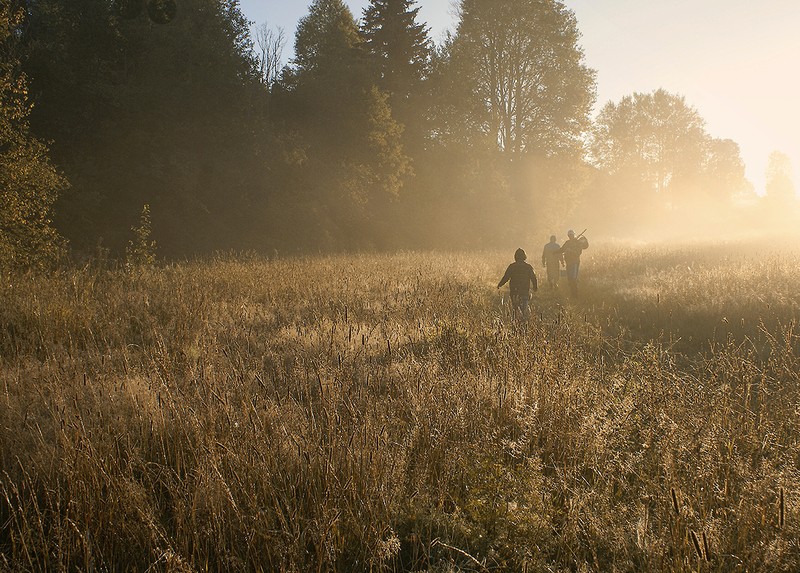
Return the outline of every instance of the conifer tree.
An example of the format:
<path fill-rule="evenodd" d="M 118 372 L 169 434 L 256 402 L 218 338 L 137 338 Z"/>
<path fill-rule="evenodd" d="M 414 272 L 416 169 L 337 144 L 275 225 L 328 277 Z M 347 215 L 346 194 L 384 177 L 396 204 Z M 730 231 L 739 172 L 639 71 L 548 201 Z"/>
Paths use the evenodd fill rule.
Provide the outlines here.
<path fill-rule="evenodd" d="M 433 48 L 426 25 L 418 22 L 419 7 L 414 7 L 415 0 L 373 0 L 364 11 L 361 31 L 376 77 L 377 86 L 388 94 L 388 103 L 391 108 L 393 117 L 403 126 L 403 143 L 413 156 L 414 151 L 422 149 L 422 143 L 429 130 L 427 119 L 430 103 L 426 95 L 426 81 L 430 73 Z"/>
<path fill-rule="evenodd" d="M 68 177 L 73 188 L 58 201 L 58 224 L 75 250 L 91 251 L 100 239 L 118 256 L 123 255 L 130 226 L 145 202 L 153 207 L 153 232 L 165 257 L 236 247 L 241 230 L 248 225 L 249 197 L 255 194 L 252 181 L 256 166 L 264 165 L 257 148 L 263 90 L 250 47 L 249 26 L 235 0 L 178 0 L 175 18 L 165 23 L 154 22 L 146 9 L 127 11 L 123 4 L 106 0 L 38 0 L 27 3 L 28 16 L 22 39 L 22 66 L 30 78 L 31 93 L 37 104 L 30 117 L 32 131 L 51 142 L 51 156 Z"/>
<path fill-rule="evenodd" d="M 415 0 L 371 0 L 370 4 L 365 10 L 361 29 L 368 52 L 374 57 L 379 77 L 379 87 L 390 94 L 392 102 L 409 97 L 428 73 L 432 50 L 432 44 L 425 24 L 417 22 L 419 7 L 413 7 Z"/>
<path fill-rule="evenodd" d="M 296 35 L 294 70 L 285 83 L 287 94 L 283 99 L 284 115 L 301 136 L 304 143 L 304 158 L 295 184 L 306 196 L 296 198 L 312 206 L 302 225 L 317 228 L 316 238 L 323 244 L 337 244 L 354 247 L 373 243 L 377 222 L 385 219 L 388 206 L 396 199 L 408 168 L 408 162 L 400 140 L 402 128 L 394 118 L 385 93 L 376 87 L 356 21 L 342 0 L 315 0 L 310 6 L 308 15 L 301 19 Z"/>

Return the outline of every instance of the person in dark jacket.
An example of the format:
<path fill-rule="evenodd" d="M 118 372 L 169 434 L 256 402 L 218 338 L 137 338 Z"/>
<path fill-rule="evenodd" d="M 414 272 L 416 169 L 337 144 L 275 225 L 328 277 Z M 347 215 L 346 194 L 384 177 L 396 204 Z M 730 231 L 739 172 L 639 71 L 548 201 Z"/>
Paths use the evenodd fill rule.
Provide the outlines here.
<path fill-rule="evenodd" d="M 498 290 L 510 280 L 510 289 L 511 299 L 515 314 L 519 312 L 523 319 L 527 320 L 530 316 L 530 312 L 529 303 L 531 290 L 538 291 L 538 282 L 532 266 L 526 262 L 527 256 L 524 250 L 520 248 L 514 254 L 515 262 L 509 265 L 504 275 L 497 286 Z"/>
<path fill-rule="evenodd" d="M 549 243 L 545 244 L 542 255 L 542 265 L 547 269 L 547 278 L 548 284 L 551 289 L 557 288 L 560 274 L 560 266 L 564 264 L 564 259 L 561 250 L 561 246 L 557 243 L 557 239 L 555 235 L 551 235 Z"/>
<path fill-rule="evenodd" d="M 568 230 L 568 239 L 563 245 L 560 250 L 563 255 L 565 261 L 568 281 L 571 293 L 573 297 L 577 297 L 578 293 L 578 276 L 580 265 L 580 257 L 583 250 L 587 249 L 589 245 L 587 240 L 583 233 L 576 238 L 574 230 Z"/>

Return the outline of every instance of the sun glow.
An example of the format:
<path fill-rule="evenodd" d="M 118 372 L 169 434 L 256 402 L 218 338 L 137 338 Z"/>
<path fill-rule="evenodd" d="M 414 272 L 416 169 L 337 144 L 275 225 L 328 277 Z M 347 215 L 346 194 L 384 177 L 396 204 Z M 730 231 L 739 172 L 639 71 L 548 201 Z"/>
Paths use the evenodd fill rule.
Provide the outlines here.
<path fill-rule="evenodd" d="M 660 88 L 683 95 L 707 122 L 707 130 L 714 138 L 731 139 L 739 144 L 747 175 L 757 194 L 764 194 L 766 168 L 770 152 L 781 151 L 792 160 L 796 185 L 800 154 L 800 116 L 795 99 L 797 79 L 792 73 L 800 46 L 796 33 L 800 25 L 800 12 L 790 0 L 772 0 L 755 9 L 750 4 L 711 0 L 700 3 L 684 1 L 657 4 L 613 0 L 601 4 L 587 0 L 567 0 L 566 5 L 575 11 L 588 64 L 598 71 L 598 107 L 636 91 L 647 92 Z"/>

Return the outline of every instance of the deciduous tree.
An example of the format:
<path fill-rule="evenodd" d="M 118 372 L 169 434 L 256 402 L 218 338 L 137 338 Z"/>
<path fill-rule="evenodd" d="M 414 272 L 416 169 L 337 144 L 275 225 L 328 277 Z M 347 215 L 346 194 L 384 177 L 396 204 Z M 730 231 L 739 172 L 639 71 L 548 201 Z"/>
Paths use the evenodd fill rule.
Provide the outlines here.
<path fill-rule="evenodd" d="M 475 213 L 466 215 L 470 220 L 470 228 L 485 228 L 484 244 L 512 239 L 525 242 L 537 230 L 533 226 L 568 217 L 574 207 L 578 194 L 574 187 L 582 163 L 584 134 L 591 124 L 589 115 L 594 99 L 594 72 L 585 64 L 575 15 L 557 0 L 460 0 L 458 26 L 434 57 L 431 78 L 435 104 L 432 109 L 431 147 L 441 146 L 440 152 L 451 157 L 440 165 L 455 164 L 451 171 L 438 186 L 449 190 L 448 204 L 457 210 L 469 197 Z M 471 167 L 479 163 L 496 170 L 493 174 L 475 173 Z M 435 167 L 429 173 L 438 178 Z M 474 174 L 473 180 L 464 180 L 470 174 Z"/>
<path fill-rule="evenodd" d="M 464 110 L 467 120 L 477 125 L 505 152 L 515 155 L 525 152 L 540 155 L 557 155 L 581 150 L 581 136 L 590 124 L 589 114 L 594 100 L 594 72 L 585 65 L 582 50 L 578 43 L 580 36 L 574 14 L 557 0 L 460 0 L 460 20 L 450 50 L 450 72 L 461 78 L 466 92 L 471 95 L 472 104 Z"/>
<path fill-rule="evenodd" d="M 604 203 L 618 206 L 616 215 L 626 214 L 626 226 L 635 220 L 640 224 L 667 227 L 682 223 L 711 230 L 713 226 L 708 223 L 708 213 L 713 212 L 717 223 L 731 215 L 735 197 L 745 195 L 751 187 L 746 179 L 738 145 L 730 140 L 715 139 L 707 133 L 704 120 L 696 109 L 689 105 L 682 96 L 659 89 L 649 93 L 636 93 L 605 105 L 596 119 L 590 145 L 593 162 L 609 178 L 605 180 Z"/>
<path fill-rule="evenodd" d="M 31 107 L 28 100 L 27 79 L 20 71 L 17 55 L 17 41 L 24 12 L 12 8 L 9 2 L 4 0 L 0 4 L 0 266 L 15 267 L 47 264 L 62 255 L 64 243 L 51 224 L 52 208 L 59 192 L 66 188 L 67 182 L 51 163 L 46 145 L 31 135 L 28 120 Z"/>
<path fill-rule="evenodd" d="M 592 152 L 597 165 L 611 174 L 634 173 L 648 189 L 669 200 L 669 193 L 675 182 L 699 172 L 705 159 L 709 137 L 705 130 L 705 122 L 696 110 L 687 104 L 684 98 L 661 89 L 649 93 L 637 93 L 623 97 L 619 103 L 608 102 L 602 109 L 596 121 L 592 142 Z"/>
<path fill-rule="evenodd" d="M 708 143 L 705 163 L 703 167 L 703 176 L 704 193 L 710 198 L 718 201 L 722 204 L 737 200 L 745 201 L 753 197 L 754 192 L 752 183 L 747 180 L 745 173 L 745 165 L 741 156 L 739 144 L 730 139 L 720 139 L 712 138 Z"/>
<path fill-rule="evenodd" d="M 265 84 L 270 87 L 278 80 L 283 64 L 283 49 L 286 41 L 283 28 L 271 29 L 265 22 L 255 28 L 255 42 L 257 47 L 257 51 L 259 74 Z"/>

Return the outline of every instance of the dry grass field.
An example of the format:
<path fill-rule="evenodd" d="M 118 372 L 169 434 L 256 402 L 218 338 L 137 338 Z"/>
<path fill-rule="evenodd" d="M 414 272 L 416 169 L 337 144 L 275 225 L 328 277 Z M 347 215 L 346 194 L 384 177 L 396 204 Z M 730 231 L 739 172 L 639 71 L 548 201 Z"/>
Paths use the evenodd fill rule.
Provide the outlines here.
<path fill-rule="evenodd" d="M 47 275 L 2 276 L 0 299 L 0 571 L 560 571 L 799 571 L 800 551 L 800 253 L 769 243 L 619 249 L 594 245 L 584 254 L 580 300 L 543 288 L 534 296 L 531 322 L 520 326 L 508 315 L 507 291 L 494 288 L 514 253 L 362 255 L 276 260 L 233 258 L 130 270 L 87 267 Z"/>

